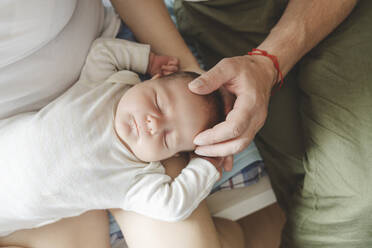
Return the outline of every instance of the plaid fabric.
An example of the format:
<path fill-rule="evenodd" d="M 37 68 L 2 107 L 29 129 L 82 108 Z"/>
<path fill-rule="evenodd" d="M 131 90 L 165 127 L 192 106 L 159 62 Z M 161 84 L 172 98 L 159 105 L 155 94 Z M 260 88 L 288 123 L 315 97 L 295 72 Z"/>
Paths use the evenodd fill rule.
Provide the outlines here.
<path fill-rule="evenodd" d="M 256 161 L 251 164 L 250 164 L 237 173 L 232 177 L 226 180 L 225 182 L 213 189 L 212 193 L 222 190 L 230 190 L 232 189 L 245 187 L 257 183 L 266 173 L 264 169 L 264 165 L 263 161 Z"/>
<path fill-rule="evenodd" d="M 128 248 L 122 233 L 119 226 L 112 215 L 108 212 L 109 216 L 110 226 L 110 239 L 111 247 L 114 248 Z"/>

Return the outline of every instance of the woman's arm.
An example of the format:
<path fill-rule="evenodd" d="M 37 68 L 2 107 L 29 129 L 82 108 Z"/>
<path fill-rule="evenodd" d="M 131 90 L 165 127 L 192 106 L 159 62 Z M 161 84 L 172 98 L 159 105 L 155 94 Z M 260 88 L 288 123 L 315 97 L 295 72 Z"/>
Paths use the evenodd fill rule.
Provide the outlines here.
<path fill-rule="evenodd" d="M 110 0 L 121 17 L 133 32 L 138 40 L 143 43 L 150 44 L 153 51 L 158 54 L 173 56 L 179 58 L 181 70 L 190 70 L 199 71 L 200 69 L 196 60 L 186 45 L 171 19 L 165 6 L 163 0 Z"/>

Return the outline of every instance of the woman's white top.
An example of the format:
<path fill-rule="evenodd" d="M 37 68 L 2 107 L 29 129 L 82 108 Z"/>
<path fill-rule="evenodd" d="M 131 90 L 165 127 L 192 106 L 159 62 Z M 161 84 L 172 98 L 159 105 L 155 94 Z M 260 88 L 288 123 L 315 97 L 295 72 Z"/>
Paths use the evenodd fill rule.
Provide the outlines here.
<path fill-rule="evenodd" d="M 100 0 L 0 0 L 0 120 L 15 114 L 39 109 L 61 94 L 77 80 L 92 41 L 102 34 L 104 27 L 105 21 L 110 28 L 106 28 L 105 36 L 114 37 L 120 25 L 120 21 L 114 14 L 107 15 L 111 20 L 105 19 L 105 10 Z"/>
<path fill-rule="evenodd" d="M 177 221 L 187 218 L 199 204 L 210 192 L 219 175 L 218 171 L 209 161 L 199 158 L 193 159 L 174 180 L 165 174 L 165 170 L 160 162 L 145 163 L 138 160 L 120 141 L 116 135 L 113 126 L 115 109 L 120 99 L 127 89 L 140 81 L 135 71 L 142 73 L 146 72 L 150 50 L 149 46 L 122 40 L 105 38 L 97 40 L 93 46 L 78 82 L 62 95 L 39 111 L 21 114 L 0 121 L 0 236 L 21 229 L 37 227 L 56 221 L 64 217 L 75 216 L 92 209 L 107 209 L 118 208 L 139 213 L 154 218 L 167 221 Z"/>

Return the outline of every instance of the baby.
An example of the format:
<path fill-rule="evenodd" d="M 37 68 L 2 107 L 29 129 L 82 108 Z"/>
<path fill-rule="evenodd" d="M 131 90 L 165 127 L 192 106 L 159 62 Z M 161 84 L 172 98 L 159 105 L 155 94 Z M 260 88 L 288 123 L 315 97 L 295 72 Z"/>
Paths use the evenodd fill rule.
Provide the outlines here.
<path fill-rule="evenodd" d="M 217 110 L 223 109 L 222 102 L 215 91 L 213 95 L 201 96 L 192 93 L 188 90 L 187 83 L 198 76 L 198 74 L 189 72 L 183 72 L 174 74 L 161 78 L 156 78 L 134 86 L 125 93 L 120 100 L 116 111 L 115 120 L 115 129 L 123 144 L 137 156 L 140 160 L 149 162 L 162 160 L 173 156 L 183 151 L 191 151 L 195 149 L 193 142 L 193 138 L 200 132 L 208 128 L 212 127 L 223 119 L 223 112 Z"/>
<path fill-rule="evenodd" d="M 174 180 L 165 174 L 165 169 L 159 161 L 185 151 L 192 151 L 195 147 L 192 141 L 197 134 L 223 120 L 223 108 L 222 101 L 217 93 L 205 96 L 201 96 L 191 93 L 186 84 L 199 75 L 195 73 L 179 72 L 162 77 L 161 76 L 178 70 L 178 61 L 168 56 L 158 56 L 150 52 L 150 46 L 116 39 L 99 39 L 93 45 L 81 74 L 79 81 L 64 94 L 38 112 L 27 113 L 0 121 L 0 195 L 2 203 L 0 207 L 0 236 L 4 236 L 16 230 L 37 227 L 57 221 L 61 218 L 75 216 L 92 209 L 107 209 L 118 208 L 139 213 L 154 218 L 167 221 L 175 221 L 187 218 L 199 204 L 209 193 L 213 185 L 219 179 L 219 172 L 209 161 L 194 157 Z M 137 73 L 149 73 L 155 77 L 141 84 Z M 16 134 L 19 138 L 14 140 Z"/>

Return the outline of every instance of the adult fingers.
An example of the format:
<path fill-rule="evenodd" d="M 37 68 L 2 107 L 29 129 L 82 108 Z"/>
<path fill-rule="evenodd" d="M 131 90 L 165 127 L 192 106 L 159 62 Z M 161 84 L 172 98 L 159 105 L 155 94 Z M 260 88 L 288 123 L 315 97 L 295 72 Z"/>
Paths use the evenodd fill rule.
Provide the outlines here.
<path fill-rule="evenodd" d="M 225 87 L 221 87 L 220 86 L 219 91 L 222 97 L 224 105 L 224 112 L 226 116 L 232 109 L 236 98 L 236 97 L 225 89 Z"/>
<path fill-rule="evenodd" d="M 228 66 L 228 59 L 223 59 L 216 65 L 211 69 L 197 78 L 190 82 L 188 86 L 191 91 L 197 94 L 208 94 L 214 91 L 220 87 L 222 85 L 227 82 L 231 80 L 235 75 L 232 70 L 227 70 L 232 66 Z"/>
<path fill-rule="evenodd" d="M 215 144 L 202 146 L 197 146 L 195 153 L 204 156 L 210 156 L 215 157 L 232 155 L 242 151 L 246 147 L 249 145 L 258 131 L 264 124 L 265 116 L 264 114 L 257 114 L 252 118 L 248 121 L 249 125 L 247 129 L 238 137 L 227 141 Z"/>
<path fill-rule="evenodd" d="M 244 106 L 244 103 L 241 102 L 244 101 L 244 97 L 238 97 L 234 105 L 234 107 L 227 116 L 225 121 L 216 125 L 212 128 L 204 131 L 196 136 L 194 140 L 194 144 L 199 145 L 208 145 L 217 143 L 225 141 L 239 137 L 242 133 L 246 131 L 246 130 L 249 125 L 250 120 L 250 116 L 256 114 L 251 112 L 249 106 Z"/>
<path fill-rule="evenodd" d="M 247 137 L 231 140 L 227 142 L 220 143 L 212 145 L 202 146 L 198 146 L 194 152 L 199 155 L 202 156 L 212 157 L 221 156 L 227 156 L 241 152 L 244 148 L 248 146 L 251 141 L 253 140 L 253 136 L 247 136 Z"/>

